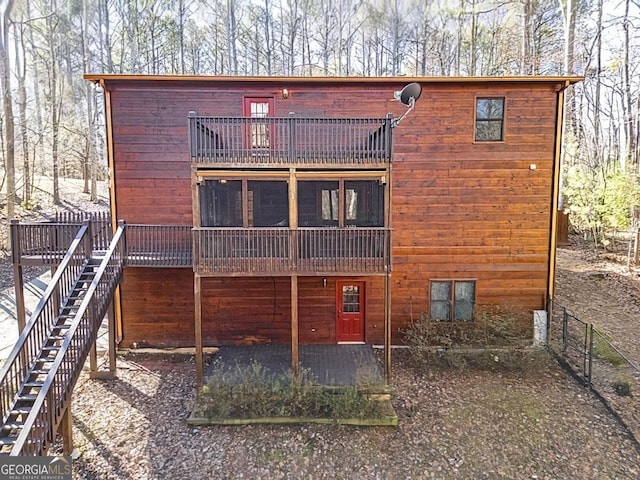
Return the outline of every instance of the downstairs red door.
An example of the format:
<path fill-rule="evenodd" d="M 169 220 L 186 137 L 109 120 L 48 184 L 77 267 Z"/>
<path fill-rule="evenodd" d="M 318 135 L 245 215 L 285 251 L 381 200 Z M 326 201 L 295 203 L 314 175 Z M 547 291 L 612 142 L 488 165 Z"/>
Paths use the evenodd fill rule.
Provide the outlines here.
<path fill-rule="evenodd" d="M 364 282 L 341 282 L 337 282 L 336 299 L 336 309 L 337 313 L 336 328 L 336 342 L 364 342 L 365 338 L 364 331 Z"/>

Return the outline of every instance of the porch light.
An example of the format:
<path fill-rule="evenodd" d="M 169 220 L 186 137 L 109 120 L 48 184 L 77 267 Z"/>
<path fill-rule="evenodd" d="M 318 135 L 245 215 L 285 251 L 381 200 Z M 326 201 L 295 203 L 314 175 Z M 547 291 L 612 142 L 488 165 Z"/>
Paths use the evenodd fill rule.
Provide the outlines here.
<path fill-rule="evenodd" d="M 322 280 L 322 284 L 323 288 L 326 288 L 327 286 L 327 278 L 323 278 Z"/>
<path fill-rule="evenodd" d="M 289 95 L 289 92 L 287 88 L 283 88 L 282 91 L 282 98 L 284 99 L 288 99 Z"/>

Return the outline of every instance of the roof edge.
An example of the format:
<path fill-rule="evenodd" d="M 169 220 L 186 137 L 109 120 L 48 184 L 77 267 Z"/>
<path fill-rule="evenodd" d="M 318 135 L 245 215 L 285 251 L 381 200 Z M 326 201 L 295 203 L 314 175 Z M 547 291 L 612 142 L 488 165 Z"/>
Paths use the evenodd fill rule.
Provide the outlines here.
<path fill-rule="evenodd" d="M 89 73 L 83 75 L 83 79 L 96 83 L 108 81 L 159 81 L 222 82 L 260 82 L 321 83 L 394 83 L 401 82 L 442 83 L 522 82 L 533 82 L 537 83 L 562 82 L 568 85 L 584 81 L 585 76 L 493 76 L 453 77 L 443 76 L 439 77 L 431 76 L 359 77 L 352 76 L 348 77 L 322 76 L 307 77 L 299 76 L 227 76 L 205 75 L 158 75 L 136 74 L 110 74 L 106 73 L 98 74 Z"/>

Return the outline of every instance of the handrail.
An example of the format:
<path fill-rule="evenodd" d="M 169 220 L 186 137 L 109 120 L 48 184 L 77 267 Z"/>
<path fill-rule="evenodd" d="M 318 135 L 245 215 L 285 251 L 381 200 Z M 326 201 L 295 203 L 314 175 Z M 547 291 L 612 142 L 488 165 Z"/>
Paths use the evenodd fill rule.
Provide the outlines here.
<path fill-rule="evenodd" d="M 0 371 L 0 418 L 4 424 L 8 417 L 12 403 L 30 369 L 38 355 L 56 320 L 59 313 L 59 307 L 71 290 L 77 276 L 90 256 L 91 252 L 89 229 L 89 224 L 82 225 L 31 316 L 29 321 L 21 333 L 12 350 Z"/>
<path fill-rule="evenodd" d="M 392 115 L 381 118 L 325 118 L 299 117 L 292 114 L 288 117 L 220 117 L 198 116 L 193 111 L 188 115 L 190 152 L 193 162 L 200 163 L 233 164 L 237 163 L 254 164 L 270 164 L 353 165 L 385 164 L 391 160 L 392 148 Z"/>
<path fill-rule="evenodd" d="M 13 264 L 23 264 L 23 256 L 27 256 L 40 258 L 40 264 L 55 264 L 62 260 L 70 246 L 78 230 L 84 222 L 32 222 L 22 223 L 13 219 L 10 226 L 11 230 Z"/>
<path fill-rule="evenodd" d="M 45 444 L 53 441 L 54 433 L 67 405 L 69 397 L 78 378 L 91 346 L 96 340 L 98 330 L 113 295 L 115 287 L 121 279 L 125 253 L 122 239 L 126 227 L 121 223 L 113 237 L 112 241 L 74 318 L 66 336 L 28 416 L 12 450 L 10 455 L 40 455 Z M 82 331 L 82 335 L 75 334 Z"/>
<path fill-rule="evenodd" d="M 296 229 L 269 227 L 238 228 L 230 227 L 195 227 L 193 231 L 193 269 L 200 274 L 277 273 L 309 272 L 384 273 L 389 267 L 388 249 L 390 230 L 384 227 L 358 227 L 348 228 L 326 227 L 303 227 Z"/>

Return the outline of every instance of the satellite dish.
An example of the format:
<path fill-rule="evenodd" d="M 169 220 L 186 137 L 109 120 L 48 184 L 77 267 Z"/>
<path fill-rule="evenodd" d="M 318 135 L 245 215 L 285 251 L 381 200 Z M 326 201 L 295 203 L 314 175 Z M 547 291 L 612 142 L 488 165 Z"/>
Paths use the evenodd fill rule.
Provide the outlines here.
<path fill-rule="evenodd" d="M 412 82 L 404 87 L 402 90 L 394 92 L 394 98 L 401 101 L 404 105 L 408 106 L 408 108 L 403 115 L 398 118 L 393 120 L 392 127 L 397 127 L 399 123 L 403 120 L 414 107 L 416 102 L 421 94 L 421 86 L 416 82 Z"/>
<path fill-rule="evenodd" d="M 410 106 L 418 100 L 421 94 L 421 87 L 418 83 L 414 82 L 407 85 L 400 91 L 399 98 L 401 102 L 405 105 Z"/>

